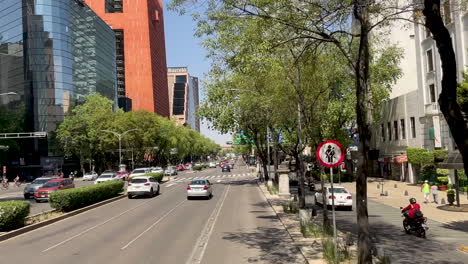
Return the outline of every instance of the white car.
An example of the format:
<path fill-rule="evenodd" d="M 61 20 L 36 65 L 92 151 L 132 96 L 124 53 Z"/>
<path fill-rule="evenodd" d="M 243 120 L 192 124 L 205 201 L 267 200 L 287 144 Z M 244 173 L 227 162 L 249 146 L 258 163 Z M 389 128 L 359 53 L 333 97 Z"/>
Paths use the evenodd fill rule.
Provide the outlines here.
<path fill-rule="evenodd" d="M 189 200 L 193 197 L 204 197 L 208 199 L 212 198 L 212 183 L 210 183 L 208 179 L 195 179 L 190 182 L 187 187 L 187 199 Z"/>
<path fill-rule="evenodd" d="M 209 164 L 209 168 L 216 168 L 217 164 L 214 162 L 210 162 Z"/>
<path fill-rule="evenodd" d="M 91 172 L 89 173 L 85 173 L 83 177 L 83 181 L 93 181 L 97 179 L 98 178 L 98 174 L 95 172 Z"/>
<path fill-rule="evenodd" d="M 153 173 L 164 173 L 164 169 L 161 167 L 152 167 L 150 172 Z"/>
<path fill-rule="evenodd" d="M 334 203 L 335 207 L 343 207 L 349 210 L 352 210 L 353 203 L 353 199 L 351 193 L 343 187 L 339 186 L 335 186 L 333 187 L 334 199 Z M 330 185 L 325 185 L 325 203 L 330 206 L 332 206 L 332 196 L 331 192 L 332 190 Z M 322 189 L 320 188 L 316 188 L 315 197 L 317 203 L 322 204 L 323 202 L 323 196 Z"/>
<path fill-rule="evenodd" d="M 94 184 L 102 183 L 103 182 L 117 180 L 121 180 L 120 178 L 116 177 L 117 175 L 117 173 L 113 172 L 104 172 L 106 173 L 102 173 L 94 182 Z"/>
<path fill-rule="evenodd" d="M 127 191 L 127 195 L 129 199 L 132 199 L 134 196 L 143 195 L 147 196 L 152 197 L 159 194 L 160 193 L 160 189 L 159 182 L 152 177 L 150 176 L 138 176 L 133 178 L 132 178 L 128 184 Z"/>
<path fill-rule="evenodd" d="M 173 166 L 171 166 L 165 169 L 167 170 L 164 171 L 164 175 L 167 176 L 171 176 L 179 174 L 177 172 L 177 168 Z"/>
<path fill-rule="evenodd" d="M 146 174 L 151 172 L 151 169 L 149 168 L 139 168 L 135 169 L 131 172 L 129 177 L 131 178 L 134 177 L 138 176 L 142 176 Z"/>

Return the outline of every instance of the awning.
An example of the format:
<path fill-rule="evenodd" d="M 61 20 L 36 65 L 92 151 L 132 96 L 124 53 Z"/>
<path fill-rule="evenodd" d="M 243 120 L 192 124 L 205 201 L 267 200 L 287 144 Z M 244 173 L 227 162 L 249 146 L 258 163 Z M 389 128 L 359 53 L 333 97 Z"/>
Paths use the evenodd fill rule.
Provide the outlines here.
<path fill-rule="evenodd" d="M 460 151 L 452 151 L 448 153 L 447 157 L 443 162 L 438 164 L 439 169 L 440 168 L 447 169 L 464 169 L 464 166 L 462 156 L 459 152 Z"/>

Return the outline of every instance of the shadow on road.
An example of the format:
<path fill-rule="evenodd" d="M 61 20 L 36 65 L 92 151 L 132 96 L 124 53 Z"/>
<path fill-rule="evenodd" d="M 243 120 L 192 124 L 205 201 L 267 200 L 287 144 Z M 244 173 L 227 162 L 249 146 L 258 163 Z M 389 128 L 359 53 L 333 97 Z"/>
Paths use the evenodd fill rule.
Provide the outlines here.
<path fill-rule="evenodd" d="M 275 264 L 294 263 L 302 263 L 303 257 L 298 250 L 291 242 L 289 237 L 283 228 L 261 227 L 252 232 L 233 232 L 225 233 L 224 239 L 237 243 L 247 245 L 247 247 L 251 249 L 253 248 L 259 250 L 259 254 L 258 257 L 247 259 L 246 263 L 254 263 L 258 262 Z"/>
<path fill-rule="evenodd" d="M 442 224 L 442 227 L 445 228 L 468 233 L 468 221 L 453 221 L 455 222 L 451 222 L 444 224 Z M 468 259 L 468 256 L 467 257 Z"/>

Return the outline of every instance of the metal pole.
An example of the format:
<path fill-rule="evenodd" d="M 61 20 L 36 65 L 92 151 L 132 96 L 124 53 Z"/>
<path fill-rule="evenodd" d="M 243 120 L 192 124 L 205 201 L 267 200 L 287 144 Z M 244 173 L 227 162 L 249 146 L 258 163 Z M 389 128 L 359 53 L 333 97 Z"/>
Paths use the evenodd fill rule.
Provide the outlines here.
<path fill-rule="evenodd" d="M 118 136 L 119 142 L 119 167 L 122 162 L 121 151 L 121 136 L 123 135 L 119 134 Z"/>
<path fill-rule="evenodd" d="M 332 212 L 333 230 L 334 244 L 335 256 L 337 256 L 337 242 L 336 225 L 335 208 L 334 204 L 335 205 L 334 201 L 335 199 L 334 195 L 333 182 L 333 167 L 330 167 L 330 173 L 331 187 L 332 205 Z"/>
<path fill-rule="evenodd" d="M 269 167 L 270 165 L 270 157 L 269 140 L 268 136 L 269 134 L 269 128 L 267 125 L 267 138 L 266 136 L 267 144 L 267 160 L 268 164 L 267 165 L 267 169 L 268 181 L 270 181 Z"/>

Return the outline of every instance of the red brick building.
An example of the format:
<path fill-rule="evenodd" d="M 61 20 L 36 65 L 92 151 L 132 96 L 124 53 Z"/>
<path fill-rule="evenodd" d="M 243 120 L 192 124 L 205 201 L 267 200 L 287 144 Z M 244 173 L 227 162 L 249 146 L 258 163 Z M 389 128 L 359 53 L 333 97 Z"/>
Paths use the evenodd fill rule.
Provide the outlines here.
<path fill-rule="evenodd" d="M 117 55 L 117 62 L 118 95 L 122 98 L 127 97 L 131 99 L 132 110 L 147 110 L 166 117 L 170 116 L 169 102 L 167 84 L 167 71 L 163 11 L 163 5 L 161 0 L 85 0 L 86 4 L 90 6 L 116 33 Z"/>

